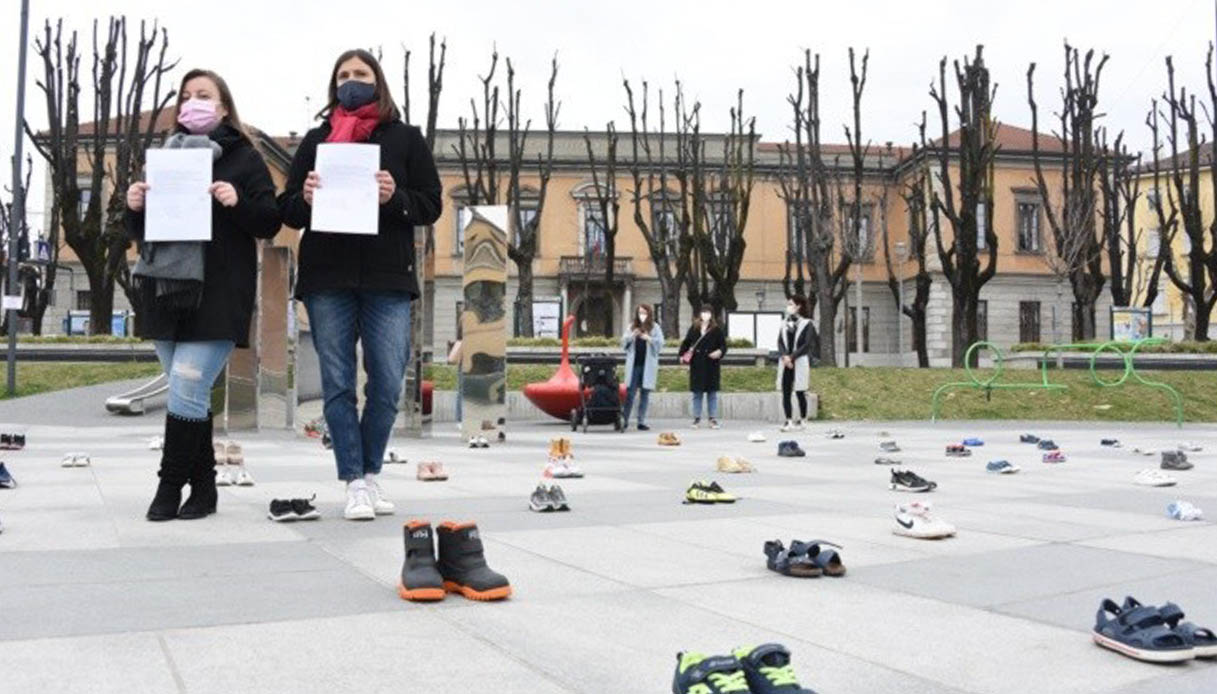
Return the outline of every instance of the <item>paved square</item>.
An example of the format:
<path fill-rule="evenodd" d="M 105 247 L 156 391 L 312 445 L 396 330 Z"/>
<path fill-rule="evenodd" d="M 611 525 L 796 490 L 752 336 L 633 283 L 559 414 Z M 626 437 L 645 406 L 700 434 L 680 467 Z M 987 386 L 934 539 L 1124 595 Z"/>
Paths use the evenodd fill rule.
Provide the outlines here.
<path fill-rule="evenodd" d="M 0 692 L 294 692 L 528 692 L 668 692 L 676 650 L 716 651 L 772 639 L 791 647 L 802 682 L 821 692 L 1173 692 L 1217 692 L 1217 662 L 1153 667 L 1096 648 L 1087 636 L 1100 598 L 1134 594 L 1144 602 L 1176 601 L 1199 625 L 1217 625 L 1217 526 L 1168 520 L 1163 509 L 1174 497 L 1190 500 L 1217 518 L 1217 428 L 1133 425 L 924 422 L 843 425 L 845 440 L 827 441 L 822 423 L 789 437 L 766 425 L 768 443 L 746 443 L 746 434 L 761 423 L 730 421 L 721 431 L 689 430 L 685 422 L 655 422 L 653 432 L 574 434 L 574 453 L 588 477 L 561 483 L 574 507 L 566 514 L 532 514 L 525 503 L 541 472 L 548 437 L 571 434 L 560 424 L 511 425 L 508 443 L 482 451 L 464 448 L 453 425 L 439 425 L 429 441 L 394 441 L 412 464 L 386 467 L 383 483 L 399 514 L 363 524 L 341 520 L 342 493 L 329 455 L 317 442 L 277 431 L 240 436 L 257 487 L 222 488 L 219 515 L 203 521 L 153 524 L 143 520 L 159 455 L 145 447 L 163 413 L 124 419 L 101 414 L 97 388 L 0 404 L 0 428 L 28 431 L 29 447 L 2 457 L 21 485 L 0 494 Z M 394 592 L 402 557 L 401 523 L 413 517 L 478 520 L 491 566 L 510 577 L 516 594 L 504 604 L 477 604 L 453 596 L 434 606 L 404 603 Z M 910 497 L 887 489 L 887 469 L 873 464 L 883 432 L 901 442 L 904 463 L 941 486 L 925 498 L 960 531 L 951 541 L 924 542 L 892 535 L 891 506 Z M 775 537 L 839 541 L 850 574 L 843 579 L 791 580 L 766 571 L 760 546 Z M 1158 460 L 1131 454 L 1131 445 L 1169 446 L 1186 437 L 1206 446 L 1173 490 L 1136 487 L 1131 476 Z M 325 518 L 313 523 L 275 524 L 264 518 L 270 497 L 315 495 Z M 730 506 L 683 506 L 683 489 L 698 478 L 714 478 L 744 498 Z M 1043 465 L 1033 447 L 1016 443 L 1023 430 L 1052 436 L 1071 457 L 1064 465 Z M 452 479 L 443 483 L 417 483 L 412 462 L 421 459 L 444 460 Z M 719 454 L 747 456 L 760 470 L 756 475 L 715 475 Z M 946 459 L 942 445 L 971 434 L 987 440 L 971 459 Z M 796 437 L 809 452 L 804 459 L 777 459 L 776 441 Z M 1024 467 L 1017 476 L 984 473 L 985 461 L 1002 456 Z M 60 468 L 63 452 L 89 451 L 92 468 Z M 666 427 L 678 431 L 685 445 L 670 449 L 655 445 L 655 432 Z M 1100 436 L 1119 435 L 1126 449 L 1100 449 Z"/>

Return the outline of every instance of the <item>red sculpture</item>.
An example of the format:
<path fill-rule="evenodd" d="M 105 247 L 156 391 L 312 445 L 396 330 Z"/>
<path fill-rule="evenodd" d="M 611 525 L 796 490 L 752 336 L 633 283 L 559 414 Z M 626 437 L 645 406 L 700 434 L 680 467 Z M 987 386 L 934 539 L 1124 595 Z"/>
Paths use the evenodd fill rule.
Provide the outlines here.
<path fill-rule="evenodd" d="M 546 382 L 526 384 L 523 391 L 525 396 L 539 409 L 551 416 L 564 421 L 570 421 L 570 412 L 580 408 L 580 378 L 570 366 L 569 355 L 569 347 L 570 329 L 575 320 L 574 315 L 568 315 L 563 323 L 561 360 L 557 371 Z M 620 386 L 622 400 L 625 395 L 625 385 Z"/>

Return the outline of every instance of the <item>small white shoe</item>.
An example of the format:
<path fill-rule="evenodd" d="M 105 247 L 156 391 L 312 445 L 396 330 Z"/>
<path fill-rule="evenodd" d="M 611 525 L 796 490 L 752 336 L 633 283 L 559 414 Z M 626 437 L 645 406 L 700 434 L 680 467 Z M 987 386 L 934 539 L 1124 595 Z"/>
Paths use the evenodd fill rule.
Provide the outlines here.
<path fill-rule="evenodd" d="M 158 451 L 163 449 L 164 440 L 162 436 L 155 436 L 148 440 L 148 449 L 151 450 Z"/>
<path fill-rule="evenodd" d="M 240 466 L 236 474 L 234 482 L 238 486 L 254 486 L 255 484 L 254 480 L 250 474 L 245 470 L 244 466 Z"/>
<path fill-rule="evenodd" d="M 780 427 L 780 431 L 784 433 L 792 431 L 795 427 L 793 423 L 788 420 L 785 424 Z"/>
<path fill-rule="evenodd" d="M 1162 487 L 1177 485 L 1177 480 L 1159 469 L 1153 469 L 1147 468 L 1139 471 L 1134 477 L 1134 483 L 1139 485 L 1157 487 Z"/>
<path fill-rule="evenodd" d="M 396 509 L 395 504 L 386 498 L 384 492 L 375 477 L 369 478 L 365 477 L 366 489 L 375 515 L 390 515 L 394 514 Z"/>
<path fill-rule="evenodd" d="M 1202 446 L 1198 443 L 1194 441 L 1184 441 L 1178 443 L 1178 450 L 1186 452 L 1198 452 L 1202 450 Z"/>
<path fill-rule="evenodd" d="M 216 486 L 232 486 L 236 481 L 234 476 L 227 465 L 221 465 L 216 467 Z"/>
<path fill-rule="evenodd" d="M 763 432 L 759 431 L 754 431 L 748 435 L 747 440 L 754 443 L 763 442 L 767 440 Z"/>
<path fill-rule="evenodd" d="M 926 503 L 914 502 L 906 506 L 896 505 L 895 510 L 895 526 L 893 530 L 894 534 L 920 539 L 941 539 L 955 535 L 957 529 L 952 524 L 933 517 L 930 512 L 930 505 Z"/>
<path fill-rule="evenodd" d="M 1153 456 L 1157 454 L 1157 448 L 1137 446 L 1132 448 L 1131 451 L 1132 453 L 1147 456 Z"/>
<path fill-rule="evenodd" d="M 360 479 L 349 482 L 346 489 L 347 501 L 344 511 L 344 518 L 348 520 L 373 520 L 376 514 L 368 487 L 364 480 Z"/>
<path fill-rule="evenodd" d="M 68 468 L 75 467 L 76 465 L 75 459 L 77 454 L 73 453 L 68 453 L 63 456 L 61 463 L 61 467 Z"/>

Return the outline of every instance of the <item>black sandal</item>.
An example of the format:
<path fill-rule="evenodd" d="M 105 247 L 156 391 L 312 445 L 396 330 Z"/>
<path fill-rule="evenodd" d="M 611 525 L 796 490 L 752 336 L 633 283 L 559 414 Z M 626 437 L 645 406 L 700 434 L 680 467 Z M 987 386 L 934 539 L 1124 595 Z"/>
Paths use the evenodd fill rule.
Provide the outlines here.
<path fill-rule="evenodd" d="M 812 578 L 821 576 L 823 571 L 807 553 L 798 554 L 791 549 L 786 549 L 780 540 L 773 540 L 765 543 L 764 552 L 767 557 L 767 565 L 768 569 L 786 576 L 805 578 Z"/>

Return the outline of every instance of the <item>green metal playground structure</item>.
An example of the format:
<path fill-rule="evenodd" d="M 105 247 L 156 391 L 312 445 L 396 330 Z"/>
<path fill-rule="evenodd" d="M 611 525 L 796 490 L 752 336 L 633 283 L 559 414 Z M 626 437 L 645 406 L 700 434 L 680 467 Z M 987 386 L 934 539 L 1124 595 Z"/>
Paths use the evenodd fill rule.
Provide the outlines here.
<path fill-rule="evenodd" d="M 1099 344 L 1068 344 L 1054 345 L 1043 351 L 1041 356 L 1033 357 L 1040 360 L 1040 382 L 1012 383 L 998 383 L 1004 372 L 1005 363 L 1008 359 L 997 346 L 989 342 L 981 341 L 970 346 L 965 357 L 965 370 L 970 380 L 945 383 L 937 388 L 932 397 L 931 421 L 937 421 L 940 410 L 942 394 L 951 390 L 964 388 L 983 391 L 987 400 L 995 390 L 1067 390 L 1067 385 L 1049 382 L 1048 363 L 1053 357 L 1067 351 L 1092 350 L 1088 366 L 1092 378 L 1095 384 L 1101 387 L 1118 387 L 1124 385 L 1130 377 L 1143 386 L 1165 390 L 1172 397 L 1177 427 L 1183 427 L 1183 408 L 1181 394 L 1168 384 L 1148 380 L 1138 373 L 1134 364 L 1135 355 L 1141 348 L 1166 342 L 1165 338 L 1148 338 L 1132 342 L 1112 341 Z M 1105 352 L 1112 352 L 1121 357 L 1125 367 L 1119 377 L 1113 380 L 1105 380 L 1098 374 L 1097 363 L 1098 357 Z M 983 381 L 972 368 L 974 353 L 979 349 L 988 348 L 992 353 L 993 373 Z"/>

